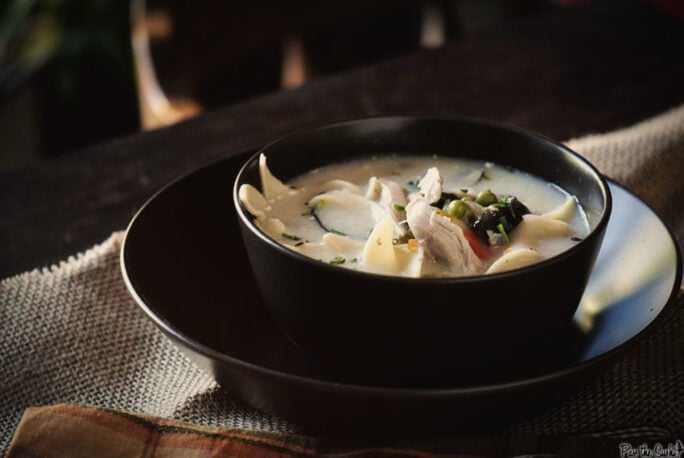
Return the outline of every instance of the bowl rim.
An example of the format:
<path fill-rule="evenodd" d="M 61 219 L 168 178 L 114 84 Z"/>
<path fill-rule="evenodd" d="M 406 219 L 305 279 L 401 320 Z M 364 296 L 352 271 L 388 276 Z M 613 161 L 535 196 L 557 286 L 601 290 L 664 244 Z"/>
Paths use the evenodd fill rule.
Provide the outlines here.
<path fill-rule="evenodd" d="M 238 217 L 245 227 L 271 248 L 289 257 L 317 268 L 321 268 L 335 274 L 381 281 L 423 284 L 446 285 L 483 282 L 514 277 L 537 271 L 561 262 L 575 253 L 582 250 L 605 230 L 612 211 L 612 195 L 606 179 L 600 171 L 585 158 L 558 141 L 531 130 L 507 123 L 468 116 L 454 115 L 379 115 L 376 116 L 353 118 L 324 123 L 297 130 L 273 140 L 260 148 L 246 160 L 236 176 L 233 185 L 233 203 Z M 297 138 L 323 131 L 366 122 L 383 120 L 395 122 L 405 121 L 424 121 L 453 122 L 487 126 L 525 136 L 533 137 L 555 146 L 587 172 L 594 182 L 598 184 L 604 200 L 602 212 L 595 225 L 583 239 L 560 253 L 531 265 L 497 273 L 468 275 L 452 277 L 410 277 L 354 270 L 322 262 L 290 249 L 278 242 L 254 224 L 254 217 L 246 211 L 239 198 L 239 189 L 248 168 L 258 160 L 261 154 L 273 148 Z"/>

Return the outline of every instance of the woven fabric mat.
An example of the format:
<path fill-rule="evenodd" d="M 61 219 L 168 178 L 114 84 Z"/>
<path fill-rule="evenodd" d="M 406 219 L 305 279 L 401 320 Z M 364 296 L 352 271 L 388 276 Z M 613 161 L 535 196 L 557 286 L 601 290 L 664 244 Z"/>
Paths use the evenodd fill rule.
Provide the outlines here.
<path fill-rule="evenodd" d="M 284 420 L 258 412 L 233 397 L 202 372 L 167 339 L 138 308 L 125 287 L 119 268 L 119 253 L 123 232 L 115 232 L 107 241 L 54 266 L 25 273 L 0 281 L 0 453 L 4 454 L 23 412 L 29 407 L 69 402 L 125 410 L 203 425 L 295 434 L 297 428 Z M 684 301 L 681 294 L 677 306 L 671 308 L 662 328 L 643 340 L 575 396 L 540 417 L 509 427 L 501 433 L 575 434 L 612 435 L 628 434 L 631 427 L 650 432 L 653 437 L 684 437 Z M 572 148 L 583 154 L 608 176 L 623 184 L 650 204 L 675 232 L 680 246 L 684 243 L 684 224 L 682 200 L 684 193 L 684 105 L 635 126 L 603 135 L 593 135 L 568 142 Z"/>

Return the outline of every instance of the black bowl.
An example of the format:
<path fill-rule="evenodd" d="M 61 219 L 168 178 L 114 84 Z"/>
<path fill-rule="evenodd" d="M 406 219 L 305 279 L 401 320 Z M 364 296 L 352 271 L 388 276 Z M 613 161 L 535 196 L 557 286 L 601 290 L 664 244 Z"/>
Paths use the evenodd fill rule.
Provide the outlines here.
<path fill-rule="evenodd" d="M 261 295 L 275 321 L 289 337 L 331 373 L 344 374 L 346 379 L 369 384 L 414 380 L 474 369 L 484 363 L 515 367 L 538 364 L 540 359 L 554 357 L 555 349 L 566 345 L 571 323 L 600 246 L 611 209 L 611 197 L 606 181 L 588 162 L 559 143 L 529 131 L 486 121 L 458 118 L 378 117 L 337 123 L 300 132 L 271 143 L 249 159 L 236 178 L 233 196 L 244 242 Z M 356 158 L 390 154 L 417 154 L 461 157 L 488 161 L 522 170 L 554 183 L 576 196 L 587 214 L 591 229 L 590 234 L 570 249 L 550 259 L 525 268 L 497 274 L 452 278 L 407 278 L 364 273 L 322 263 L 287 249 L 260 230 L 238 199 L 238 189 L 245 183 L 259 188 L 258 155 L 265 154 L 274 175 L 286 181 L 305 172 L 324 165 Z"/>

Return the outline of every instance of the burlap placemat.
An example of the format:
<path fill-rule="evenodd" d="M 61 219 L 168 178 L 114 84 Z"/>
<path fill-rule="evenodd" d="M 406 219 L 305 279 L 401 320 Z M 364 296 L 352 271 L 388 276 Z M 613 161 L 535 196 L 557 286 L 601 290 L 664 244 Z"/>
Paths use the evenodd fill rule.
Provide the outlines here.
<path fill-rule="evenodd" d="M 22 274 L 0 281 L 0 452 L 4 453 L 23 413 L 28 407 L 68 402 L 126 410 L 203 425 L 286 433 L 296 433 L 296 428 L 284 420 L 260 413 L 237 400 L 196 367 L 147 319 L 126 290 L 119 269 L 119 252 L 123 232 L 116 232 L 104 243 L 54 266 Z M 636 427 L 654 437 L 684 437 L 684 309 L 681 297 L 661 329 L 632 349 L 594 382 L 571 399 L 538 418 L 507 428 L 508 433 L 620 435 Z M 674 230 L 681 247 L 684 241 L 683 195 L 684 145 L 684 110 L 683 106 L 632 127 L 602 135 L 593 135 L 568 142 L 572 148 L 583 154 L 608 176 L 625 185 L 652 206 Z"/>

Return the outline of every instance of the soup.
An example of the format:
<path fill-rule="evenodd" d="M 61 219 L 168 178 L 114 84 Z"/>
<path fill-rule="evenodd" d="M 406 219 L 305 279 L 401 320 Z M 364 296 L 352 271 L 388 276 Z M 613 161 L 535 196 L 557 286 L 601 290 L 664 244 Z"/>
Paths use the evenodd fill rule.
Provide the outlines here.
<path fill-rule="evenodd" d="M 334 164 L 313 170 L 284 184 L 271 173 L 262 154 L 259 163 L 262 190 L 246 184 L 239 189 L 240 200 L 261 230 L 286 247 L 316 260 L 345 268 L 379 274 L 413 277 L 450 277 L 496 273 L 527 266 L 551 257 L 573 246 L 589 233 L 587 218 L 576 199 L 555 185 L 521 171 L 486 162 L 431 156 L 385 156 Z"/>

